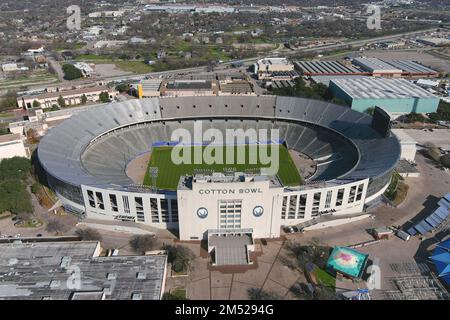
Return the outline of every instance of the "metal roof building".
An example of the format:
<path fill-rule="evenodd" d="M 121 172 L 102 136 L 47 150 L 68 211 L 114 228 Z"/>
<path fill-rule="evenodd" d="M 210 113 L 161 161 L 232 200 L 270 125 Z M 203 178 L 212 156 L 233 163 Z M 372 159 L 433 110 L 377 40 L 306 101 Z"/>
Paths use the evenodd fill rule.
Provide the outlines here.
<path fill-rule="evenodd" d="M 382 60 L 385 62 L 393 66 L 393 67 L 401 69 L 404 76 L 421 76 L 438 77 L 440 73 L 419 63 L 411 60 Z"/>
<path fill-rule="evenodd" d="M 402 75 L 402 70 L 391 65 L 382 60 L 375 58 L 370 58 L 360 57 L 352 60 L 353 64 L 360 67 L 364 70 L 370 73 L 374 76 L 389 76 L 398 77 Z"/>
<path fill-rule="evenodd" d="M 369 108 L 378 106 L 383 108 L 394 116 L 413 112 L 418 113 L 427 113 L 436 112 L 439 102 L 439 97 L 436 96 L 414 84 L 404 79 L 396 79 L 374 78 L 369 78 L 351 79 L 335 79 L 330 81 L 330 89 L 333 95 L 348 102 L 353 110 L 364 112 Z"/>
<path fill-rule="evenodd" d="M 160 300 L 164 290 L 167 259 L 167 255 L 129 256 L 117 256 L 105 257 L 99 256 L 101 249 L 99 242 L 79 242 L 51 242 L 17 243 L 0 244 L 0 300 L 10 299 L 45 300 L 81 300 L 91 299 L 131 300 L 138 295 L 144 300 Z"/>
<path fill-rule="evenodd" d="M 393 77 L 437 77 L 440 75 L 437 71 L 427 67 L 417 62 L 410 60 L 390 60 L 374 58 L 359 57 L 352 60 L 353 64 L 360 67 L 374 76 Z"/>
<path fill-rule="evenodd" d="M 352 66 L 348 66 L 338 61 L 296 61 L 294 64 L 297 69 L 301 71 L 303 75 L 312 76 L 319 76 L 350 75 L 369 75 L 369 72 L 358 69 Z"/>

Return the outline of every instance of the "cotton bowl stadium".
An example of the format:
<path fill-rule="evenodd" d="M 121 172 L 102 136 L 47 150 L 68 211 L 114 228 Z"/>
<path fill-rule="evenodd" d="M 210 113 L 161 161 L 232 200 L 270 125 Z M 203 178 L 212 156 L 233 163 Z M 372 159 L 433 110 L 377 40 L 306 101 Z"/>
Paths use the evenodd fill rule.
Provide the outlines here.
<path fill-rule="evenodd" d="M 377 107 L 373 117 L 349 108 L 322 101 L 280 96 L 197 96 L 193 97 L 149 98 L 96 106 L 76 114 L 53 129 L 42 139 L 38 147 L 38 160 L 47 174 L 48 182 L 67 210 L 88 219 L 118 221 L 131 221 L 161 229 L 178 230 L 180 240 L 201 240 L 231 234 L 250 234 L 252 238 L 278 238 L 284 226 L 295 226 L 306 231 L 322 220 L 330 224 L 366 213 L 377 203 L 389 184 L 391 175 L 400 155 L 400 146 L 396 137 L 390 133 L 389 116 Z M 224 136 L 233 129 L 240 133 L 241 145 L 224 144 L 216 147 L 213 156 L 231 153 L 231 163 L 211 163 L 194 160 L 196 154 L 204 154 L 213 141 L 211 133 Z M 270 175 L 265 161 L 250 162 L 251 149 L 256 147 L 268 153 L 276 151 L 279 161 L 278 170 Z M 174 163 L 172 155 L 180 140 L 173 135 L 179 131 L 197 138 L 199 126 L 204 131 L 200 138 L 184 144 L 178 151 L 192 160 L 192 163 Z M 278 131 L 277 139 L 248 135 L 252 131 Z M 245 155 L 245 161 L 237 161 L 240 149 Z"/>

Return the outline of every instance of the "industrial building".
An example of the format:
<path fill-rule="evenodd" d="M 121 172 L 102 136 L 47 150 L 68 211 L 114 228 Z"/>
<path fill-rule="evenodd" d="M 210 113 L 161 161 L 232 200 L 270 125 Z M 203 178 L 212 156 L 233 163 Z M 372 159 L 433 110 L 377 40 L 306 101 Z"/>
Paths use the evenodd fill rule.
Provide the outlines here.
<path fill-rule="evenodd" d="M 360 57 L 352 60 L 353 64 L 368 72 L 375 77 L 389 77 L 398 78 L 402 76 L 402 69 L 395 67 L 380 59 L 374 58 L 370 58 Z"/>
<path fill-rule="evenodd" d="M 31 300 L 161 300 L 164 290 L 166 277 L 167 255 L 123 256 L 100 256 L 102 250 L 99 242 L 64 241 L 58 242 L 19 242 L 13 243 L 0 243 L 0 300 L 14 300 L 18 299 Z"/>
<path fill-rule="evenodd" d="M 409 60 L 390 60 L 374 58 L 359 57 L 352 60 L 354 65 L 359 67 L 370 75 L 377 77 L 388 77 L 398 78 L 402 77 L 407 78 L 430 78 L 439 77 L 439 72 L 423 65 L 415 61 Z"/>
<path fill-rule="evenodd" d="M 338 98 L 344 100 L 350 105 L 352 109 L 360 112 L 364 112 L 368 109 L 376 106 L 381 107 L 391 114 L 394 117 L 412 112 L 419 113 L 427 113 L 436 112 L 439 102 L 439 97 L 436 96 L 414 84 L 404 79 L 391 79 L 367 77 L 368 78 L 350 79 L 334 79 L 330 81 L 330 89 L 333 95 Z"/>
<path fill-rule="evenodd" d="M 27 149 L 24 144 L 20 134 L 16 133 L 11 133 L 13 134 L 0 135 L 0 160 L 7 158 L 18 157 L 28 157 L 30 156 L 28 147 Z"/>
<path fill-rule="evenodd" d="M 447 38 L 443 37 L 423 37 L 425 38 L 420 38 L 416 39 L 416 41 L 424 44 L 437 47 L 442 46 L 446 46 L 450 45 L 450 40 L 447 36 Z"/>
<path fill-rule="evenodd" d="M 434 78 L 439 77 L 439 72 L 435 70 L 425 66 L 417 62 L 410 60 L 382 60 L 385 62 L 394 67 L 402 70 L 402 77 L 413 78 Z"/>
<path fill-rule="evenodd" d="M 340 75 L 332 76 L 319 75 L 317 76 L 312 76 L 310 77 L 312 82 L 317 83 L 321 83 L 328 87 L 330 85 L 330 81 L 332 80 L 344 78 L 347 79 L 356 79 L 365 77 L 367 76 L 361 75 L 350 75 L 338 76 Z"/>
<path fill-rule="evenodd" d="M 254 70 L 259 80 L 267 79 L 271 80 L 274 75 L 277 75 L 277 73 L 284 73 L 283 79 L 277 79 L 280 80 L 290 80 L 285 78 L 288 73 L 294 71 L 294 64 L 289 61 L 285 58 L 265 58 L 257 61 L 254 66 Z"/>
<path fill-rule="evenodd" d="M 293 63 L 295 64 L 296 69 L 300 71 L 302 75 L 309 76 L 336 76 L 359 75 L 369 75 L 370 73 L 364 70 L 358 69 L 351 65 L 346 65 L 338 61 L 297 61 Z"/>

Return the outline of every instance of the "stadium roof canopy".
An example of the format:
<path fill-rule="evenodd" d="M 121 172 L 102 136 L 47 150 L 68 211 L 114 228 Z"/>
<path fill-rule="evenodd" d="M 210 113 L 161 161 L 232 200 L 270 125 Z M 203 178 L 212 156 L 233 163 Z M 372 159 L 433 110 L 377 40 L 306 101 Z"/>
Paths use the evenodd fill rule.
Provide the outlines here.
<path fill-rule="evenodd" d="M 349 276 L 353 278 L 360 278 L 365 268 L 368 257 L 368 255 L 359 252 L 353 249 L 345 247 L 335 247 L 332 252 L 328 260 L 327 265 L 327 269 L 334 272 L 339 272 L 345 275 Z"/>
<path fill-rule="evenodd" d="M 449 239 L 437 245 L 436 249 L 433 251 L 433 255 L 429 259 L 433 261 L 438 273 L 438 277 L 442 279 L 448 284 L 450 285 L 450 239 Z"/>

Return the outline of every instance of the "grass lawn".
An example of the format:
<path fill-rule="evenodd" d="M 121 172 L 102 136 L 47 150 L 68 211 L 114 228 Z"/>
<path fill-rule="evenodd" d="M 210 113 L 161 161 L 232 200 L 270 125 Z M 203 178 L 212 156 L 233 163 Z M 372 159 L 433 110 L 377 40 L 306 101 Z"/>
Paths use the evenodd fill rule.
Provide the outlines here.
<path fill-rule="evenodd" d="M 16 227 L 29 228 L 34 228 L 42 226 L 43 222 L 38 219 L 35 218 L 27 220 L 21 222 L 16 225 Z"/>
<path fill-rule="evenodd" d="M 15 115 L 12 113 L 0 113 L 0 118 L 7 118 L 12 117 Z"/>
<path fill-rule="evenodd" d="M 13 80 L 8 80 L 8 79 L 0 81 L 0 89 L 5 89 L 23 86 L 52 82 L 54 82 L 58 80 L 57 76 L 45 71 L 37 71 L 29 75 L 23 75 Z"/>
<path fill-rule="evenodd" d="M 112 59 L 108 56 L 103 55 L 89 54 L 80 54 L 82 55 L 77 55 L 76 58 L 78 60 L 110 60 Z"/>
<path fill-rule="evenodd" d="M 186 300 L 187 296 L 186 289 L 173 289 L 175 290 L 171 290 L 170 293 L 173 297 L 175 297 L 180 300 Z"/>
<path fill-rule="evenodd" d="M 315 271 L 315 276 L 317 281 L 323 285 L 329 287 L 334 288 L 336 284 L 336 279 L 328 273 L 322 269 L 318 268 L 316 268 Z"/>
<path fill-rule="evenodd" d="M 386 191 L 385 190 L 385 195 L 389 200 L 393 201 L 395 205 L 399 205 L 406 197 L 409 188 L 407 184 L 405 184 L 404 180 L 398 173 L 394 171 L 392 175 L 391 181 Z"/>
<path fill-rule="evenodd" d="M 151 66 L 142 61 L 134 61 L 116 60 L 118 61 L 114 61 L 115 65 L 120 69 L 124 71 L 127 71 L 135 73 L 147 73 L 152 72 L 155 70 Z"/>
<path fill-rule="evenodd" d="M 223 157 L 225 161 L 226 148 L 234 148 L 234 164 L 227 164 L 223 161 L 224 164 L 174 164 L 171 159 L 171 154 L 173 147 L 153 147 L 151 158 L 147 167 L 155 167 L 159 168 L 156 183 L 157 187 L 161 189 L 176 190 L 180 176 L 193 174 L 195 170 L 204 170 L 210 172 L 251 172 L 260 173 L 260 168 L 269 167 L 269 165 L 263 165 L 258 160 L 256 164 L 251 164 L 249 160 L 249 155 L 250 145 L 244 145 L 246 146 L 222 147 Z M 286 147 L 278 145 L 279 157 L 279 164 L 278 177 L 285 186 L 298 185 L 302 183 L 302 179 Z M 191 152 L 191 163 L 194 163 L 193 159 L 194 149 L 199 148 L 205 149 L 205 146 L 197 146 L 193 147 L 184 147 L 180 153 Z M 238 164 L 237 161 L 238 148 L 244 148 L 245 156 L 245 164 Z M 151 185 L 152 183 L 148 168 L 144 180 L 144 185 Z M 259 148 L 266 148 L 269 146 L 259 146 Z M 268 153 L 270 155 L 270 149 Z"/>

